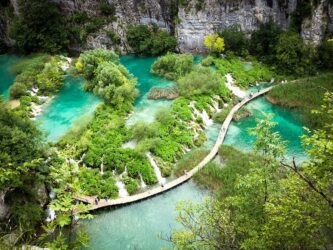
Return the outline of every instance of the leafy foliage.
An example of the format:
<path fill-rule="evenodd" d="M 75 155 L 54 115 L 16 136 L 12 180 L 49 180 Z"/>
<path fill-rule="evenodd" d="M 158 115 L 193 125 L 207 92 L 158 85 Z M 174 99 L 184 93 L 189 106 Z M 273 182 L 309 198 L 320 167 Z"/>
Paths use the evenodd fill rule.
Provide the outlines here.
<path fill-rule="evenodd" d="M 228 98 L 228 91 L 223 80 L 218 73 L 214 72 L 211 68 L 197 66 L 188 74 L 178 80 L 177 83 L 181 95 L 186 97 L 190 97 L 196 95 L 210 95 L 217 94 L 226 99 Z"/>
<path fill-rule="evenodd" d="M 230 27 L 225 29 L 221 32 L 218 34 L 224 39 L 225 45 L 225 50 L 227 51 L 231 51 L 238 55 L 245 55 L 247 54 L 248 46 L 248 41 L 245 35 L 241 30 L 239 26 L 232 26 Z"/>
<path fill-rule="evenodd" d="M 152 73 L 157 75 L 162 76 L 170 80 L 176 80 L 190 72 L 192 70 L 194 62 L 193 61 L 193 56 L 189 54 L 182 54 L 168 53 L 168 54 L 158 58 L 154 63 L 152 66 L 151 71 Z"/>
<path fill-rule="evenodd" d="M 99 197 L 103 197 L 107 196 L 110 198 L 117 198 L 118 196 L 118 189 L 116 185 L 115 186 L 115 181 L 113 177 L 112 178 L 112 173 L 108 171 L 103 174 L 100 174 L 99 170 L 95 169 L 90 169 L 86 168 L 82 167 L 84 168 L 80 168 L 79 177 L 80 186 L 83 191 L 84 194 L 89 195 L 93 195 L 91 196 L 98 195 Z"/>
<path fill-rule="evenodd" d="M 205 46 L 210 52 L 219 53 L 223 52 L 225 48 L 224 39 L 217 34 L 210 34 L 206 36 L 204 40 L 204 44 Z"/>
<path fill-rule="evenodd" d="M 135 87 L 136 80 L 130 74 L 125 67 L 119 64 L 119 57 L 114 52 L 101 49 L 96 49 L 98 50 L 89 51 L 82 54 L 76 64 L 76 67 L 79 72 L 83 74 L 88 81 L 85 85 L 85 90 L 92 91 L 97 95 L 103 97 L 107 103 L 116 106 L 121 105 L 125 105 L 126 108 L 130 108 L 131 104 L 135 99 L 138 93 Z"/>
<path fill-rule="evenodd" d="M 245 62 L 234 56 L 229 56 L 226 58 L 217 58 L 214 62 L 217 68 L 219 73 L 223 75 L 230 73 L 233 77 L 238 85 L 246 89 L 249 85 L 259 81 L 270 81 L 273 77 L 273 72 L 266 66 L 256 61 L 252 61 L 250 70 L 245 70 Z"/>
<path fill-rule="evenodd" d="M 175 38 L 164 31 L 160 31 L 157 26 L 150 27 L 142 24 L 137 25 L 129 25 L 126 35 L 127 41 L 130 46 L 135 54 L 147 56 L 152 55 L 154 56 L 162 54 L 168 51 L 172 51 L 176 48 L 177 43 Z"/>
<path fill-rule="evenodd" d="M 68 37 L 69 35 L 66 31 L 66 25 L 58 7 L 55 3 L 45 0 L 19 0 L 20 13 L 14 20 L 10 28 L 10 34 L 12 38 L 16 40 L 16 45 L 21 51 L 30 53 L 31 52 L 42 51 L 52 53 L 63 51 L 67 46 L 69 41 Z"/>

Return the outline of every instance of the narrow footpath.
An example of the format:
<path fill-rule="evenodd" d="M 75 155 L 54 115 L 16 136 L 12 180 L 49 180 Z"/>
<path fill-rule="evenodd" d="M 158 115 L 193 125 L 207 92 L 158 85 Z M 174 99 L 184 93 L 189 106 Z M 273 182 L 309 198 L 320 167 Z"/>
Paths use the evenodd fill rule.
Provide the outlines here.
<path fill-rule="evenodd" d="M 195 174 L 214 158 L 218 152 L 219 147 L 223 144 L 229 126 L 235 113 L 240 109 L 246 104 L 256 98 L 269 92 L 273 87 L 270 87 L 263 89 L 258 92 L 246 97 L 240 102 L 233 107 L 226 118 L 220 130 L 219 135 L 217 139 L 215 144 L 208 155 L 195 167 L 190 171 L 179 177 L 167 183 L 163 186 L 156 187 L 154 188 L 138 194 L 122 198 L 115 199 L 107 201 L 103 199 L 100 200 L 96 206 L 95 202 L 95 196 L 82 196 L 75 198 L 78 200 L 92 205 L 89 210 L 94 210 L 105 207 L 127 204 L 138 201 L 143 200 L 156 195 L 162 193 L 175 187 L 189 180 Z"/>

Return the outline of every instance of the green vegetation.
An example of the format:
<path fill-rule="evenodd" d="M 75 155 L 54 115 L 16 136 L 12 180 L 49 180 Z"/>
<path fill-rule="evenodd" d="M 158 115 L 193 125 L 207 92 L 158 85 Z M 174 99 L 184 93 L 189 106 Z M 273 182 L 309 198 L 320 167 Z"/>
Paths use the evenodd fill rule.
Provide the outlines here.
<path fill-rule="evenodd" d="M 316 109 L 320 107 L 323 94 L 327 91 L 333 91 L 333 73 L 327 73 L 319 76 L 300 79 L 290 83 L 277 85 L 269 94 L 267 98 L 275 104 L 290 108 L 294 108 L 300 111 L 302 118 L 304 123 L 311 127 L 316 128 L 321 127 L 326 121 L 326 116 L 320 116 L 317 114 L 311 112 L 311 110 Z"/>
<path fill-rule="evenodd" d="M 79 72 L 83 74 L 88 81 L 85 85 L 85 89 L 93 92 L 97 95 L 102 97 L 109 104 L 114 106 L 125 105 L 125 109 L 130 109 L 131 105 L 134 101 L 138 93 L 135 87 L 136 80 L 132 77 L 125 67 L 122 66 L 119 62 L 119 57 L 114 52 L 100 49 L 88 51 L 80 55 L 80 57 L 76 63 L 76 67 Z"/>
<path fill-rule="evenodd" d="M 247 63 L 234 56 L 230 55 L 225 58 L 215 58 L 214 62 L 220 74 L 225 75 L 231 73 L 236 82 L 238 86 L 245 88 L 249 87 L 249 85 L 254 83 L 258 81 L 264 82 L 268 82 L 273 78 L 273 74 L 271 70 L 266 66 L 256 61 L 252 61 L 251 68 L 245 71 L 245 64 Z"/>
<path fill-rule="evenodd" d="M 180 94 L 186 97 L 189 97 L 197 95 L 212 95 L 216 94 L 220 96 L 225 100 L 228 100 L 229 96 L 229 92 L 225 85 L 224 80 L 220 75 L 210 68 L 206 67 L 197 66 L 188 74 L 178 80 L 177 83 L 178 89 L 179 87 Z"/>
<path fill-rule="evenodd" d="M 45 189 L 44 183 L 48 174 L 48 168 L 42 159 L 45 151 L 45 145 L 42 144 L 42 140 L 41 134 L 31 120 L 25 117 L 21 117 L 11 110 L 9 110 L 4 102 L 0 99 L 0 146 L 1 150 L 0 155 L 0 173 L 1 177 L 0 184 L 1 209 L 0 216 L 1 223 L 0 227 L 1 245 L 6 249 L 12 249 L 12 245 L 8 246 L 3 240 L 3 236 L 14 231 L 17 238 L 17 243 L 29 241 L 31 240 L 36 229 L 43 223 L 44 215 L 41 204 L 44 205 L 47 201 L 42 191 L 36 191 Z"/>
<path fill-rule="evenodd" d="M 42 55 L 31 56 L 27 58 L 12 66 L 11 71 L 17 75 L 14 83 L 10 89 L 10 98 L 13 99 L 19 98 L 27 95 L 27 91 L 38 84 L 37 79 L 37 75 L 42 72 L 45 64 L 49 59 L 49 56 L 41 54 Z"/>
<path fill-rule="evenodd" d="M 41 51 L 46 52 L 53 53 L 65 50 L 69 42 L 69 34 L 66 28 L 66 24 L 56 3 L 45 0 L 21 0 L 17 3 L 19 4 L 20 14 L 14 18 L 12 25 L 10 27 L 10 34 L 12 38 L 16 40 L 16 45 L 19 50 L 28 53 Z"/>
<path fill-rule="evenodd" d="M 276 63 L 278 71 L 282 73 L 299 76 L 308 75 L 313 75 L 316 71 L 316 67 L 315 62 L 316 52 L 314 46 L 305 44 L 299 34 L 291 32 L 287 32 L 280 35 L 276 47 L 276 57 L 277 61 Z"/>
<path fill-rule="evenodd" d="M 204 39 L 204 44 L 207 49 L 212 53 L 216 53 L 217 54 L 223 52 L 225 48 L 224 47 L 224 38 L 221 37 L 217 34 L 208 34 Z"/>
<path fill-rule="evenodd" d="M 159 58 L 153 63 L 151 70 L 152 73 L 166 78 L 170 80 L 176 80 L 190 72 L 192 69 L 194 64 L 193 60 L 194 60 L 192 55 L 188 54 L 181 54 L 169 53 Z"/>
<path fill-rule="evenodd" d="M 104 174 L 100 174 L 98 169 L 90 169 L 82 167 L 81 169 L 80 167 L 79 178 L 80 186 L 83 192 L 83 194 L 90 195 L 97 195 L 103 199 L 106 195 L 110 198 L 117 198 L 118 196 L 118 189 L 116 185 L 115 186 L 115 181 L 110 171 L 105 172 Z"/>
<path fill-rule="evenodd" d="M 233 26 L 223 30 L 223 31 L 219 33 L 220 37 L 223 37 L 225 45 L 225 50 L 227 51 L 231 51 L 237 55 L 246 56 L 248 53 L 248 40 L 245 35 L 246 34 L 242 32 L 240 27 L 238 26 Z"/>
<path fill-rule="evenodd" d="M 194 168 L 197 165 L 208 155 L 209 151 L 205 150 L 197 149 L 199 150 L 193 150 L 184 156 L 182 159 L 178 161 L 176 166 L 175 169 L 175 175 L 180 176 L 184 175 L 185 170 L 187 172 Z"/>
<path fill-rule="evenodd" d="M 281 141 L 280 135 L 272 131 L 275 125 L 269 116 L 264 120 L 258 121 L 257 126 L 251 130 L 251 134 L 257 137 L 254 147 L 254 153 L 243 153 L 226 146 L 222 146 L 219 152 L 224 161 L 224 167 L 212 163 L 196 175 L 195 179 L 215 192 L 217 196 L 197 205 L 187 201 L 180 204 L 177 208 L 179 213 L 177 219 L 185 228 L 173 232 L 171 238 L 176 247 L 181 249 L 188 248 L 222 249 L 226 248 L 245 249 L 294 249 L 298 248 L 315 249 L 325 248 L 331 244 L 330 234 L 333 230 L 332 225 L 333 215 L 332 211 L 333 199 L 330 189 L 332 174 L 332 148 L 327 146 L 332 142 L 333 124 L 332 107 L 333 93 L 326 93 L 323 107 L 317 113 L 328 114 L 326 122 L 322 129 L 316 130 L 302 137 L 303 144 L 307 147 L 309 159 L 300 165 L 280 158 L 285 151 L 285 143 Z"/>
<path fill-rule="evenodd" d="M 140 24 L 138 25 L 129 25 L 126 35 L 127 41 L 130 46 L 135 54 L 146 56 L 153 56 L 160 55 L 169 51 L 173 51 L 177 44 L 175 37 L 171 36 L 167 32 L 159 30 L 157 26 L 150 27 L 145 25 Z"/>

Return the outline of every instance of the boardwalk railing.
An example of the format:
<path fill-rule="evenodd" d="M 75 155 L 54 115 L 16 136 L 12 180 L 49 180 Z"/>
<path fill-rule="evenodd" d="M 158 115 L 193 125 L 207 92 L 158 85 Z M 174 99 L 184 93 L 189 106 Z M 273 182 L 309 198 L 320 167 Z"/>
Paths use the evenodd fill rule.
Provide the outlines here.
<path fill-rule="evenodd" d="M 146 199 L 153 196 L 171 189 L 187 181 L 195 174 L 214 158 L 217 153 L 219 148 L 222 144 L 226 135 L 228 128 L 233 117 L 236 112 L 247 103 L 259 96 L 263 95 L 270 91 L 272 87 L 267 88 L 263 89 L 256 93 L 251 94 L 249 97 L 246 97 L 240 102 L 233 107 L 226 118 L 220 130 L 217 140 L 215 144 L 207 156 L 195 167 L 190 171 L 181 176 L 176 179 L 169 182 L 163 186 L 160 186 L 135 195 L 106 201 L 107 200 L 101 200 L 95 205 L 95 197 L 91 196 L 81 196 L 75 198 L 78 200 L 86 203 L 90 203 L 92 205 L 90 210 L 95 210 L 104 207 L 120 205 L 126 204 Z"/>

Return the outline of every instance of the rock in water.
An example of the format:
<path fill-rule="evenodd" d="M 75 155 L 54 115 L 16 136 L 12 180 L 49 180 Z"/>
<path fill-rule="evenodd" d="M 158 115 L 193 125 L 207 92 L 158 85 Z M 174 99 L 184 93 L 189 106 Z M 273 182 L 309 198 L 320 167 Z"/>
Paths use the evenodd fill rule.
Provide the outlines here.
<path fill-rule="evenodd" d="M 152 100 L 162 99 L 166 99 L 171 100 L 175 99 L 179 97 L 179 94 L 176 88 L 172 87 L 166 88 L 164 88 L 152 87 L 148 95 L 148 99 L 154 99 Z"/>

